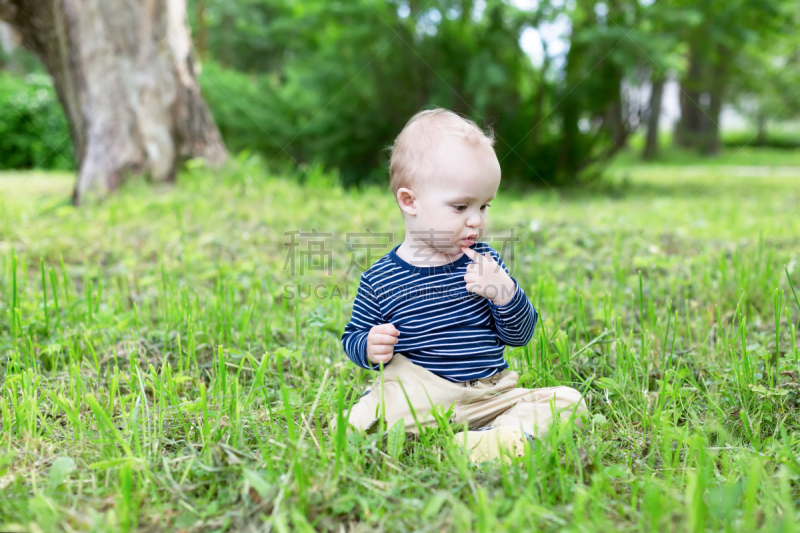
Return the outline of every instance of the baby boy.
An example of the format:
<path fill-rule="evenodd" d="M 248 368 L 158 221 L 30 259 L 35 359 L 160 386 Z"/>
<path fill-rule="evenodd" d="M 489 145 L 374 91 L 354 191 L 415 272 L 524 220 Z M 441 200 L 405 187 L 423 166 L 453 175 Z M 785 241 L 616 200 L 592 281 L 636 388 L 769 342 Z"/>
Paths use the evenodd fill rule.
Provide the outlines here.
<path fill-rule="evenodd" d="M 444 109 L 425 110 L 412 117 L 395 141 L 390 161 L 390 185 L 405 222 L 405 240 L 362 274 L 350 321 L 341 339 L 348 357 L 359 367 L 378 371 L 384 364 L 383 380 L 379 374 L 371 388 L 350 410 L 348 424 L 365 431 L 383 415 L 388 428 L 402 418 L 407 431 L 416 432 L 419 425 L 436 425 L 431 409 L 452 410 L 450 422 L 470 428 L 456 437 L 467 445 L 472 461 L 484 461 L 500 456 L 500 447 L 521 456 L 526 440 L 545 435 L 555 418 L 582 414 L 587 410 L 579 392 L 567 386 L 535 389 L 517 388 L 518 376 L 504 359 L 504 346 L 525 346 L 531 339 L 539 315 L 492 246 L 478 240 L 486 228 L 488 211 L 500 185 L 501 169 L 493 148 L 494 140 L 471 121 Z"/>

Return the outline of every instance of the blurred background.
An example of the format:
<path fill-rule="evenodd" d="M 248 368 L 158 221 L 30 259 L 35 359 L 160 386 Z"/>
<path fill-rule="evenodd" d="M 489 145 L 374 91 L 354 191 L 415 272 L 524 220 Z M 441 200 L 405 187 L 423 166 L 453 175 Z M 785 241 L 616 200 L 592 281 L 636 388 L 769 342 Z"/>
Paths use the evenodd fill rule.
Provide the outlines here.
<path fill-rule="evenodd" d="M 800 147 L 800 17 L 794 0 L 642 0 L 638 1 L 528 0 L 373 0 L 338 2 L 326 0 L 189 0 L 186 10 L 201 91 L 230 153 L 248 151 L 291 164 L 316 164 L 338 172 L 343 185 L 387 183 L 387 148 L 410 116 L 425 106 L 441 106 L 459 111 L 496 131 L 505 185 L 570 185 L 591 182 L 619 154 L 652 160 L 674 157 L 677 149 L 710 158 L 726 146 L 759 145 L 791 150 Z M 25 46 L 17 28 L 0 22 L 0 169 L 73 169 L 76 165 L 70 128 L 47 70 Z"/>

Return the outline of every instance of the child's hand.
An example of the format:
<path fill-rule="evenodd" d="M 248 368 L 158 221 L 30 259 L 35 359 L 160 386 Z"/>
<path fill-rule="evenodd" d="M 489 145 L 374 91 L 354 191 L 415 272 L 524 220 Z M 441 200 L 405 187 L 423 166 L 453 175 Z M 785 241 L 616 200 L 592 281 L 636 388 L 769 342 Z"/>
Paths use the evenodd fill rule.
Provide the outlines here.
<path fill-rule="evenodd" d="M 393 347 L 398 341 L 399 331 L 391 324 L 385 324 L 379 325 L 371 328 L 367 338 L 367 357 L 371 364 L 387 363 L 393 358 Z"/>
<path fill-rule="evenodd" d="M 462 251 L 472 259 L 473 263 L 469 264 L 464 278 L 467 290 L 491 300 L 496 305 L 501 306 L 511 302 L 515 293 L 515 286 L 514 282 L 501 266 L 493 258 L 489 251 L 482 255 L 467 247 L 462 247 Z"/>

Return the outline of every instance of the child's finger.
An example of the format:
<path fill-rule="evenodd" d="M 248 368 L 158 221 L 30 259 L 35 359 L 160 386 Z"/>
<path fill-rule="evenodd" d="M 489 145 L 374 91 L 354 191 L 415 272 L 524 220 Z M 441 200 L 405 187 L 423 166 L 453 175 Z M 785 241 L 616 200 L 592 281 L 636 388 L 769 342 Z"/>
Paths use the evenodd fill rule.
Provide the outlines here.
<path fill-rule="evenodd" d="M 482 287 L 479 283 L 470 282 L 466 284 L 466 290 L 473 293 L 480 294 L 480 291 Z"/>
<path fill-rule="evenodd" d="M 396 344 L 400 341 L 396 336 L 383 334 L 375 334 L 373 337 L 373 344 L 378 345 L 392 345 Z"/>
<path fill-rule="evenodd" d="M 477 263 L 483 259 L 483 257 L 472 249 L 467 247 L 462 247 L 462 252 L 464 253 L 474 261 Z"/>
<path fill-rule="evenodd" d="M 399 332 L 393 324 L 387 323 L 388 324 L 383 324 L 374 328 L 373 330 L 375 333 L 379 333 L 387 335 L 391 335 L 398 336 Z"/>
<path fill-rule="evenodd" d="M 393 346 L 389 345 L 384 345 L 378 344 L 380 345 L 373 345 L 370 351 L 371 354 L 376 355 L 387 355 L 393 353 Z"/>
<path fill-rule="evenodd" d="M 384 364 L 391 360 L 393 356 L 393 354 L 386 354 L 384 355 L 373 355 L 371 358 L 373 363 L 376 364 L 380 363 L 384 363 Z"/>

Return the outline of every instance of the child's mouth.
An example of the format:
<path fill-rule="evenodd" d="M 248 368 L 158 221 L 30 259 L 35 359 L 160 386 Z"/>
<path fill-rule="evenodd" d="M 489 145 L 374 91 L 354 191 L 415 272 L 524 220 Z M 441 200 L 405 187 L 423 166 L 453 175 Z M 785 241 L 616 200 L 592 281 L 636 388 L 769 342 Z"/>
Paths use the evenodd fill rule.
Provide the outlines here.
<path fill-rule="evenodd" d="M 473 237 L 469 237 L 464 239 L 463 238 L 464 245 L 468 247 L 475 243 L 475 238 Z"/>

